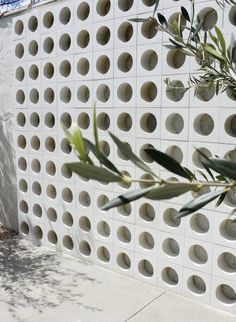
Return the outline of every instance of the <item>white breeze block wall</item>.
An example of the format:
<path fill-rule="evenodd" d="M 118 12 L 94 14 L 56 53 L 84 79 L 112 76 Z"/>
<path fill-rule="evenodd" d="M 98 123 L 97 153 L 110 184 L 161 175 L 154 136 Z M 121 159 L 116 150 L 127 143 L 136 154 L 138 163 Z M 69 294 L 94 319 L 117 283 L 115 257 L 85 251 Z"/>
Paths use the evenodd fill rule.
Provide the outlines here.
<path fill-rule="evenodd" d="M 15 81 L 16 134 L 19 219 L 19 229 L 22 236 L 40 244 L 102 266 L 109 269 L 211 305 L 229 312 L 236 314 L 236 225 L 229 222 L 228 215 L 236 205 L 236 197 L 231 193 L 216 211 L 212 205 L 180 221 L 173 218 L 176 212 L 192 195 L 178 197 L 166 202 L 155 202 L 143 199 L 107 212 L 101 211 L 101 206 L 116 195 L 138 188 L 138 184 L 126 185 L 120 184 L 103 184 L 83 179 L 71 174 L 65 167 L 65 162 L 76 160 L 75 155 L 64 136 L 60 122 L 70 129 L 72 123 L 77 122 L 86 137 L 93 140 L 92 119 L 92 107 L 95 100 L 97 105 L 97 120 L 100 131 L 100 143 L 104 152 L 119 167 L 135 178 L 149 177 L 131 164 L 117 151 L 108 134 L 108 129 L 128 143 L 140 157 L 165 179 L 174 175 L 157 167 L 144 153 L 144 148 L 151 145 L 167 153 L 183 164 L 195 170 L 204 168 L 193 146 L 200 148 L 208 155 L 218 155 L 236 161 L 235 143 L 236 129 L 235 96 L 227 92 L 217 97 L 213 89 L 200 89 L 195 97 L 192 89 L 185 93 L 180 90 L 170 92 L 163 81 L 167 76 L 181 87 L 198 66 L 194 59 L 184 56 L 179 50 L 167 49 L 163 45 L 169 41 L 167 35 L 157 31 L 151 21 L 140 24 L 129 22 L 129 18 L 146 17 L 152 13 L 155 0 L 94 0 L 78 1 L 61 1 L 36 8 L 14 18 L 13 25 L 14 32 L 13 41 L 15 57 L 14 73 Z M 197 1 L 196 10 L 210 27 L 216 22 L 229 41 L 236 24 L 236 6 L 221 9 L 214 1 Z M 159 10 L 172 21 L 178 14 L 181 4 L 189 8 L 189 1 L 162 1 Z M 215 12 L 211 20 L 208 14 L 213 7 Z"/>

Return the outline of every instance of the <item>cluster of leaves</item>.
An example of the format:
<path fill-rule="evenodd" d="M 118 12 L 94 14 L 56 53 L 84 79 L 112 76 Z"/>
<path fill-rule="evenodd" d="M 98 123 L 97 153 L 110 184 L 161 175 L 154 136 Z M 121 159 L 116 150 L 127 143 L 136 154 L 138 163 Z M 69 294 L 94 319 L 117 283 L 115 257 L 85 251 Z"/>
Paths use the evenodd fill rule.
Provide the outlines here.
<path fill-rule="evenodd" d="M 123 142 L 113 134 L 109 132 L 110 136 L 120 152 L 137 167 L 150 175 L 152 179 L 143 179 L 138 180 L 126 175 L 111 162 L 101 149 L 99 143 L 99 139 L 96 121 L 96 113 L 94 108 L 94 143 L 83 137 L 79 128 L 75 127 L 72 134 L 64 128 L 65 133 L 70 144 L 74 149 L 80 161 L 66 164 L 69 170 L 84 178 L 109 183 L 120 183 L 129 184 L 133 182 L 145 183 L 147 187 L 129 192 L 118 196 L 103 206 L 103 210 L 121 206 L 134 201 L 143 197 L 153 200 L 165 200 L 180 196 L 190 191 L 200 194 L 197 198 L 193 199 L 180 209 L 178 216 L 181 217 L 188 215 L 203 207 L 210 202 L 218 198 L 216 205 L 219 206 L 223 201 L 229 191 L 235 191 L 236 187 L 236 163 L 231 161 L 218 158 L 209 158 L 199 150 L 198 151 L 202 159 L 203 164 L 208 176 L 202 172 L 201 173 L 205 181 L 198 180 L 195 173 L 184 167 L 173 158 L 166 154 L 153 148 L 149 148 L 145 149 L 145 153 L 155 162 L 170 172 L 185 180 L 181 182 L 177 179 L 165 180 L 161 178 L 133 152 L 131 148 L 127 143 Z M 213 190 L 204 194 L 201 194 L 202 189 L 206 187 L 212 187 Z M 211 176 L 211 182 L 207 179 Z"/>
<path fill-rule="evenodd" d="M 150 19 L 155 23 L 158 30 L 166 33 L 170 36 L 168 45 L 165 46 L 171 49 L 175 49 L 181 51 L 185 55 L 195 57 L 195 58 L 199 65 L 199 75 L 190 77 L 188 85 L 186 85 L 186 89 L 193 87 L 197 89 L 204 86 L 214 86 L 217 94 L 226 90 L 230 91 L 229 95 L 236 95 L 236 60 L 235 56 L 236 44 L 233 34 L 230 43 L 228 46 L 224 37 L 220 29 L 216 25 L 214 28 L 214 34 L 209 28 L 206 20 L 211 18 L 211 15 L 214 15 L 214 9 L 207 14 L 207 18 L 198 16 L 195 11 L 195 1 L 191 0 L 191 12 L 189 13 L 185 7 L 181 7 L 178 17 L 173 21 L 169 22 L 165 16 L 158 11 L 159 0 L 157 1 L 152 16 L 144 19 L 136 18 L 130 20 L 143 23 Z M 219 5 L 223 6 L 227 4 L 232 5 L 236 4 L 235 0 L 224 0 L 220 1 L 216 1 Z M 169 87 L 171 86 L 170 80 L 165 80 Z"/>

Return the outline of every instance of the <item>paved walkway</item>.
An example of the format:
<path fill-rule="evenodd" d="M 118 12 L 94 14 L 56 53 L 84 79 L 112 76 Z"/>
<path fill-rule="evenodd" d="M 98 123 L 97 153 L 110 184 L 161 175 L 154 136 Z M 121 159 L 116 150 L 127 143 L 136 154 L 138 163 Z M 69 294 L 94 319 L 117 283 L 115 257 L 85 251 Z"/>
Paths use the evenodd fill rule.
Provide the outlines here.
<path fill-rule="evenodd" d="M 123 322 L 127 321 L 134 322 L 235 322 L 236 318 L 230 315 L 165 291 L 108 271 L 93 265 L 87 264 L 69 257 L 53 253 L 47 249 L 34 247 L 26 241 L 16 239 L 12 241 L 0 241 L 0 322 Z"/>

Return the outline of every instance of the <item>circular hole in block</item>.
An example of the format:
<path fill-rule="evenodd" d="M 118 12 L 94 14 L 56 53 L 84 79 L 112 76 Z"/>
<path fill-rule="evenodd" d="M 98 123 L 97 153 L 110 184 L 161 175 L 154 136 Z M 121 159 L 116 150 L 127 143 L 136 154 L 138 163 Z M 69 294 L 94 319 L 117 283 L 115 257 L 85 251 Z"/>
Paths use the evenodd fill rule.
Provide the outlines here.
<path fill-rule="evenodd" d="M 61 115 L 60 120 L 60 122 L 63 124 L 65 128 L 69 129 L 71 127 L 72 123 L 72 119 L 70 114 L 66 112 L 65 112 Z"/>
<path fill-rule="evenodd" d="M 88 59 L 84 57 L 80 58 L 77 64 L 77 71 L 80 75 L 84 76 L 88 74 L 90 68 L 90 64 Z"/>
<path fill-rule="evenodd" d="M 67 212 L 64 212 L 62 216 L 62 220 L 65 225 L 70 227 L 73 226 L 74 221 L 73 218 L 72 214 L 70 212 L 66 211 Z"/>
<path fill-rule="evenodd" d="M 28 190 L 28 185 L 25 179 L 20 179 L 19 184 L 19 190 L 24 193 L 26 193 Z"/>
<path fill-rule="evenodd" d="M 154 5 L 155 3 L 156 5 L 156 0 L 142 0 L 142 2 L 145 6 L 150 7 Z"/>
<path fill-rule="evenodd" d="M 227 252 L 223 252 L 218 258 L 217 262 L 219 267 L 225 272 L 228 273 L 236 273 L 236 256 L 235 256 L 231 253 Z"/>
<path fill-rule="evenodd" d="M 119 26 L 117 34 L 120 41 L 124 42 L 128 42 L 133 36 L 133 31 L 134 33 L 133 27 L 131 23 L 126 21 L 127 22 L 124 22 Z"/>
<path fill-rule="evenodd" d="M 45 13 L 43 17 L 43 26 L 48 29 L 49 29 L 53 26 L 54 22 L 54 16 L 52 12 L 50 11 L 49 11 Z"/>
<path fill-rule="evenodd" d="M 24 157 L 20 157 L 18 160 L 18 168 L 23 171 L 26 171 L 27 169 L 27 162 L 25 158 Z"/>
<path fill-rule="evenodd" d="M 147 203 L 143 203 L 139 208 L 139 216 L 146 222 L 152 222 L 155 218 L 155 210 L 153 206 L 151 204 Z"/>
<path fill-rule="evenodd" d="M 108 114 L 103 112 L 104 113 L 100 113 L 97 117 L 97 124 L 98 128 L 104 131 L 108 130 L 108 129 L 110 126 L 110 118 Z"/>
<path fill-rule="evenodd" d="M 100 195 L 97 199 L 97 205 L 99 209 L 100 207 L 100 209 L 106 204 L 109 202 L 109 198 L 105 195 L 104 194 Z"/>
<path fill-rule="evenodd" d="M 32 80 L 36 80 L 39 76 L 39 70 L 37 65 L 34 64 L 30 66 L 29 71 L 29 76 Z"/>
<path fill-rule="evenodd" d="M 57 195 L 57 191 L 55 186 L 51 184 L 49 184 L 46 189 L 46 193 L 47 197 L 54 200 L 55 198 L 56 200 Z"/>
<path fill-rule="evenodd" d="M 181 223 L 181 219 L 179 218 L 177 218 L 178 212 L 176 209 L 172 208 L 168 208 L 164 211 L 163 215 L 163 219 L 166 225 L 173 228 L 179 227 L 180 223 Z"/>
<path fill-rule="evenodd" d="M 167 63 L 170 67 L 174 69 L 178 69 L 182 67 L 184 65 L 185 61 L 186 58 L 184 53 L 179 49 L 170 49 L 167 54 Z"/>
<path fill-rule="evenodd" d="M 105 103 L 109 100 L 110 96 L 110 89 L 106 84 L 102 84 L 100 85 L 99 85 L 96 91 L 96 94 L 97 100 L 103 103 Z"/>
<path fill-rule="evenodd" d="M 99 28 L 97 32 L 96 37 L 97 43 L 103 46 L 107 44 L 109 42 L 111 34 L 110 30 L 107 26 L 103 26 Z"/>
<path fill-rule="evenodd" d="M 40 240 L 43 238 L 43 232 L 41 228 L 39 228 L 41 227 L 37 225 L 33 227 L 33 235 L 35 239 Z"/>
<path fill-rule="evenodd" d="M 25 136 L 21 135 L 19 135 L 17 139 L 17 144 L 19 148 L 24 149 L 25 149 L 27 144 Z"/>
<path fill-rule="evenodd" d="M 69 142 L 66 138 L 65 138 L 61 140 L 61 145 L 60 143 L 61 150 L 62 152 L 68 155 L 69 154 L 72 152 L 72 148 Z"/>
<path fill-rule="evenodd" d="M 96 7 L 96 12 L 97 10 L 98 15 L 102 16 L 106 16 L 109 12 L 111 7 L 111 3 L 110 0 L 98 0 Z"/>
<path fill-rule="evenodd" d="M 118 0 L 118 6 L 121 11 L 126 12 L 130 10 L 133 5 L 134 0 Z"/>
<path fill-rule="evenodd" d="M 38 136 L 33 136 L 31 139 L 31 148 L 36 151 L 38 151 L 40 148 L 41 144 L 40 140 Z"/>
<path fill-rule="evenodd" d="M 201 277 L 196 275 L 193 275 L 189 277 L 187 281 L 187 285 L 190 291 L 191 291 L 196 295 L 201 295 L 205 293 L 206 291 L 206 285 L 204 281 Z"/>
<path fill-rule="evenodd" d="M 46 63 L 43 69 L 43 73 L 46 78 L 51 79 L 54 75 L 54 65 L 52 63 L 48 62 L 49 63 Z"/>
<path fill-rule="evenodd" d="M 89 115 L 85 112 L 81 112 L 83 113 L 80 113 L 78 117 L 77 122 L 80 128 L 85 130 L 89 128 L 90 124 L 90 119 Z"/>
<path fill-rule="evenodd" d="M 79 87 L 77 93 L 77 97 L 79 101 L 83 103 L 87 103 L 90 97 L 90 92 L 89 88 L 85 85 L 83 85 Z"/>
<path fill-rule="evenodd" d="M 227 87 L 226 92 L 227 97 L 231 99 L 232 101 L 236 101 L 236 94 L 234 90 L 229 87 Z"/>
<path fill-rule="evenodd" d="M 153 159 L 149 157 L 149 155 L 147 154 L 145 150 L 150 148 L 154 148 L 153 145 L 149 144 L 145 144 L 141 146 L 139 154 L 141 159 L 145 162 L 148 163 L 153 163 Z"/>
<path fill-rule="evenodd" d="M 23 57 L 24 53 L 24 46 L 20 43 L 18 43 L 15 48 L 15 56 L 20 59 L 21 58 Z"/>
<path fill-rule="evenodd" d="M 226 195 L 223 202 L 228 206 L 232 208 L 235 208 L 236 206 L 236 195 L 234 191 L 230 190 Z"/>
<path fill-rule="evenodd" d="M 117 97 L 118 95 L 119 100 L 125 103 L 129 102 L 131 99 L 133 94 L 133 90 L 130 84 L 128 83 L 122 83 L 118 88 L 117 93 Z"/>
<path fill-rule="evenodd" d="M 58 238 L 56 232 L 52 230 L 49 230 L 47 236 L 48 240 L 51 244 L 56 245 L 58 242 Z"/>
<path fill-rule="evenodd" d="M 175 159 L 178 163 L 182 163 L 183 159 L 183 153 L 181 149 L 179 149 L 181 148 L 175 145 L 171 145 L 173 146 L 168 147 L 165 152 L 166 154 Z"/>
<path fill-rule="evenodd" d="M 29 97 L 31 103 L 33 104 L 37 104 L 39 101 L 39 91 L 35 88 L 34 88 L 30 90 Z"/>
<path fill-rule="evenodd" d="M 230 286 L 226 284 L 220 284 L 216 289 L 216 296 L 218 300 L 228 305 L 234 305 L 236 302 L 236 293 L 234 289 Z"/>
<path fill-rule="evenodd" d="M 66 78 L 67 77 L 71 74 L 71 65 L 69 61 L 67 60 L 65 60 L 61 62 L 59 69 L 60 74 L 64 77 Z"/>
<path fill-rule="evenodd" d="M 173 81 L 169 81 L 166 88 L 166 94 L 167 98 L 174 102 L 178 102 L 182 100 L 186 91 L 186 90 L 182 81 L 176 80 L 171 80 Z"/>
<path fill-rule="evenodd" d="M 192 160 L 194 165 L 199 168 L 204 169 L 204 167 L 202 163 L 202 162 L 204 159 L 204 157 L 203 157 L 196 151 L 195 150 L 192 156 Z M 198 149 L 208 157 L 211 157 L 212 155 L 210 151 L 208 149 L 204 148 L 200 148 Z"/>
<path fill-rule="evenodd" d="M 233 114 L 229 116 L 226 120 L 224 126 L 225 130 L 228 135 L 232 137 L 236 137 L 236 114 Z"/>
<path fill-rule="evenodd" d="M 190 258 L 195 264 L 202 265 L 206 264 L 206 263 L 208 260 L 208 256 L 207 252 L 202 246 L 198 245 L 193 245 L 189 250 L 188 254 Z"/>
<path fill-rule="evenodd" d="M 119 129 L 125 132 L 128 132 L 132 127 L 132 119 L 130 115 L 131 114 L 129 114 L 125 112 L 126 113 L 121 113 L 118 118 L 117 121 L 117 125 Z"/>
<path fill-rule="evenodd" d="M 230 23 L 235 26 L 236 26 L 236 6 L 232 6 L 229 12 L 229 15 L 228 15 Z"/>
<path fill-rule="evenodd" d="M 117 154 L 119 158 L 125 161 L 129 160 L 128 159 L 125 155 L 123 155 L 121 151 L 117 148 Z M 129 143 L 125 142 L 128 148 L 131 149 L 131 147 Z"/>
<path fill-rule="evenodd" d="M 82 206 L 87 207 L 89 207 L 91 204 L 91 199 L 89 193 L 85 191 L 83 191 L 79 193 L 79 202 Z"/>
<path fill-rule="evenodd" d="M 129 72 L 133 65 L 133 59 L 131 55 L 129 53 L 125 52 L 126 53 L 123 53 L 118 57 L 117 64 L 119 70 L 125 73 Z"/>
<path fill-rule="evenodd" d="M 85 48 L 89 45 L 90 39 L 90 35 L 88 31 L 86 30 L 82 30 L 78 33 L 77 38 L 77 44 L 80 48 L 84 49 Z"/>
<path fill-rule="evenodd" d="M 216 85 L 212 84 L 203 83 L 201 84 L 196 85 L 195 90 L 195 95 L 200 101 L 207 102 L 211 100 L 214 97 L 215 93 L 215 86 Z"/>
<path fill-rule="evenodd" d="M 55 151 L 56 147 L 56 143 L 53 137 L 50 136 L 46 138 L 45 143 L 45 147 L 47 151 L 51 152 L 51 153 Z"/>
<path fill-rule="evenodd" d="M 89 232 L 91 229 L 91 224 L 90 219 L 86 216 L 82 216 L 79 220 L 79 225 L 80 229 L 81 229 L 86 232 Z"/>
<path fill-rule="evenodd" d="M 168 255 L 172 257 L 174 257 L 178 256 L 180 252 L 180 248 L 179 245 L 175 239 L 171 238 L 167 238 L 163 241 L 162 246 L 162 248 L 164 252 Z"/>
<path fill-rule="evenodd" d="M 228 160 L 236 162 L 236 151 L 235 150 L 231 150 L 227 152 L 224 156 L 225 159 Z"/>
<path fill-rule="evenodd" d="M 99 73 L 104 74 L 105 74 L 109 71 L 110 67 L 110 60 L 108 56 L 104 55 L 100 56 L 97 60 L 96 65 L 96 69 Z"/>
<path fill-rule="evenodd" d="M 144 69 L 148 71 L 152 71 L 157 65 L 158 61 L 158 56 L 156 52 L 154 50 L 150 49 L 144 52 L 141 57 L 141 64 Z"/>
<path fill-rule="evenodd" d="M 65 25 L 68 24 L 71 18 L 71 12 L 69 8 L 67 7 L 63 7 L 60 12 L 59 16 L 59 20 L 61 24 Z"/>
<path fill-rule="evenodd" d="M 175 28 L 172 27 L 177 25 L 176 24 L 178 25 L 180 21 L 180 27 L 181 31 L 183 31 L 186 25 L 186 20 L 183 15 L 179 12 L 176 12 L 172 14 L 171 15 L 168 20 L 168 24 L 169 24 L 168 28 L 170 32 L 175 34 Z"/>
<path fill-rule="evenodd" d="M 15 72 L 15 76 L 18 81 L 23 81 L 25 77 L 25 72 L 23 67 L 19 66 L 19 68 L 18 66 Z"/>
<path fill-rule="evenodd" d="M 24 127 L 26 123 L 26 118 L 24 113 L 22 112 L 21 112 L 17 114 L 17 123 L 20 127 Z"/>
<path fill-rule="evenodd" d="M 24 29 L 24 24 L 22 20 L 17 20 L 14 26 L 14 32 L 19 36 L 23 33 Z"/>
<path fill-rule="evenodd" d="M 74 244 L 73 240 L 69 235 L 65 235 L 63 238 L 63 245 L 66 249 L 70 251 L 73 250 L 74 246 Z"/>
<path fill-rule="evenodd" d="M 190 225 L 191 229 L 198 233 L 199 234 L 204 234 L 208 232 L 210 227 L 209 221 L 206 216 L 200 213 L 197 213 L 193 215 L 190 220 Z"/>
<path fill-rule="evenodd" d="M 97 256 L 101 261 L 106 263 L 110 261 L 110 254 L 107 248 L 103 246 L 100 246 L 97 250 Z"/>
<path fill-rule="evenodd" d="M 25 200 L 21 200 L 19 204 L 20 211 L 24 214 L 27 214 L 29 210 L 29 208 L 27 202 Z"/>
<path fill-rule="evenodd" d="M 107 141 L 103 140 L 99 142 L 99 147 L 104 154 L 108 157 L 110 154 L 110 147 Z"/>
<path fill-rule="evenodd" d="M 70 49 L 71 45 L 71 38 L 69 34 L 65 33 L 62 35 L 61 36 L 59 40 L 59 46 L 62 51 L 66 51 Z"/>
<path fill-rule="evenodd" d="M 47 39 L 46 37 L 43 43 L 43 48 L 44 52 L 48 54 L 52 53 L 52 52 L 54 48 L 54 42 L 52 38 L 51 37 L 47 37 Z"/>
<path fill-rule="evenodd" d="M 32 187 L 32 191 L 35 195 L 40 196 L 42 193 L 42 188 L 40 183 L 38 182 L 33 182 Z"/>
<path fill-rule="evenodd" d="M 91 249 L 90 244 L 86 241 L 84 240 L 80 242 L 79 245 L 79 249 L 82 255 L 83 254 L 85 256 L 90 256 L 91 254 Z"/>
<path fill-rule="evenodd" d="M 143 114 L 140 120 L 140 126 L 143 131 L 147 133 L 151 133 L 154 132 L 157 126 L 157 121 L 155 116 L 151 113 L 147 113 Z"/>
<path fill-rule="evenodd" d="M 220 230 L 220 234 L 226 239 L 230 241 L 235 241 L 236 239 L 236 222 L 233 221 L 229 219 L 225 219 L 221 224 L 219 230 Z"/>
<path fill-rule="evenodd" d="M 53 113 L 49 112 L 48 111 L 45 115 L 44 120 L 44 124 L 45 122 L 46 127 L 51 128 L 53 128 L 55 124 L 55 117 Z"/>
<path fill-rule="evenodd" d="M 127 204 L 117 207 L 117 209 L 120 215 L 124 216 L 125 217 L 130 216 L 130 215 L 132 211 L 132 207 L 130 203 L 127 203 Z"/>
<path fill-rule="evenodd" d="M 90 13 L 90 7 L 88 3 L 87 2 L 83 2 L 81 3 L 80 3 L 77 9 L 77 16 L 79 20 L 84 21 L 87 19 Z"/>
<path fill-rule="evenodd" d="M 194 130 L 199 134 L 203 136 L 207 136 L 211 134 L 214 128 L 214 121 L 212 117 L 208 114 L 206 113 L 204 113 L 197 116 L 194 121 Z"/>
<path fill-rule="evenodd" d="M 21 221 L 20 229 L 22 233 L 22 234 L 27 235 L 29 234 L 29 226 L 24 220 L 22 223 Z"/>
<path fill-rule="evenodd" d="M 31 16 L 28 22 L 28 28 L 31 32 L 35 32 L 37 30 L 38 26 L 38 20 L 36 16 Z"/>
<path fill-rule="evenodd" d="M 125 253 L 122 252 L 118 254 L 116 260 L 118 266 L 124 270 L 129 270 L 131 267 L 131 261 L 129 256 Z"/>
<path fill-rule="evenodd" d="M 68 203 L 72 203 L 73 199 L 73 194 L 71 190 L 71 189 L 68 188 L 68 187 L 64 187 L 66 188 L 63 188 L 62 193 L 61 193 L 63 201 L 67 202 Z"/>
<path fill-rule="evenodd" d="M 178 284 L 179 280 L 178 274 L 177 273 L 173 268 L 169 267 L 165 267 L 162 271 L 161 274 L 162 280 L 166 283 L 171 286 L 174 286 Z"/>
<path fill-rule="evenodd" d="M 64 177 L 62 178 L 71 179 L 72 175 L 72 173 L 70 169 L 68 168 L 66 164 L 63 164 L 61 167 L 61 175 Z"/>
<path fill-rule="evenodd" d="M 143 174 L 140 178 L 140 180 L 141 180 L 139 184 L 141 189 L 146 188 L 147 188 L 154 185 L 155 184 L 154 181 L 155 180 L 153 176 L 149 174 L 145 173 L 147 174 Z"/>
<path fill-rule="evenodd" d="M 99 223 L 98 221 L 97 227 L 97 231 L 99 234 L 100 235 L 106 238 L 109 237 L 111 232 L 110 233 L 110 228 L 109 224 L 105 221 L 100 221 Z"/>
<path fill-rule="evenodd" d="M 214 28 L 217 23 L 218 17 L 217 11 L 213 8 L 209 7 L 207 7 L 203 9 L 198 13 L 198 17 L 200 18 L 200 22 L 202 19 L 203 21 L 201 29 L 205 31 Z"/>
<path fill-rule="evenodd" d="M 157 20 L 153 18 L 152 19 L 148 19 L 142 23 L 141 30 L 141 32 L 144 37 L 148 39 L 151 39 L 155 37 L 157 33 Z"/>
<path fill-rule="evenodd" d="M 145 259 L 144 259 L 140 261 L 138 265 L 138 269 L 140 274 L 146 277 L 152 277 L 154 273 L 154 270 L 152 265 L 151 262 Z"/>
<path fill-rule="evenodd" d="M 20 89 L 20 91 L 19 89 L 16 93 L 16 99 L 17 103 L 22 104 L 20 105 L 24 104 L 25 100 L 25 95 L 24 91 Z"/>
<path fill-rule="evenodd" d="M 119 240 L 123 243 L 128 244 L 126 243 L 130 243 L 132 236 L 130 231 L 126 226 L 122 226 L 118 228 L 117 232 L 117 236 Z"/>
<path fill-rule="evenodd" d="M 46 214 L 47 214 L 47 218 L 50 220 L 48 221 L 55 222 L 57 221 L 57 213 L 55 209 L 51 207 L 49 209 L 48 207 Z"/>
<path fill-rule="evenodd" d="M 56 173 L 56 166 L 54 162 L 50 160 L 46 162 L 46 166 L 45 167 L 46 173 L 50 176 L 54 176 Z"/>
<path fill-rule="evenodd" d="M 37 174 L 40 173 L 41 169 L 41 164 L 39 160 L 37 159 L 33 159 L 31 162 L 31 168 L 33 172 Z"/>
<path fill-rule="evenodd" d="M 66 86 L 65 86 L 61 88 L 60 93 L 60 100 L 64 103 L 66 104 L 70 102 L 71 101 L 72 95 L 70 88 Z"/>
<path fill-rule="evenodd" d="M 147 250 L 151 250 L 153 249 L 155 244 L 153 236 L 148 232 L 142 232 L 141 234 L 140 232 L 139 239 L 139 243 L 141 246 L 142 247 Z"/>
<path fill-rule="evenodd" d="M 46 88 L 44 92 L 44 98 L 45 102 L 49 103 L 47 104 L 52 104 L 55 98 L 55 94 L 53 89 L 51 88 Z"/>
<path fill-rule="evenodd" d="M 118 185 L 123 188 L 125 189 L 129 189 L 130 188 L 132 183 L 130 182 L 119 182 Z M 121 171 L 121 174 L 126 177 L 129 177 L 130 179 L 131 176 L 129 172 L 125 171 Z"/>
<path fill-rule="evenodd" d="M 32 40 L 32 42 L 31 40 L 28 46 L 28 50 L 30 55 L 32 56 L 36 56 L 38 52 L 38 44 L 36 40 Z"/>
<path fill-rule="evenodd" d="M 35 217 L 41 218 L 42 216 L 43 210 L 42 212 L 42 207 L 38 204 L 34 204 L 33 208 L 33 212 L 34 216 L 37 216 Z"/>
<path fill-rule="evenodd" d="M 171 113 L 167 118 L 165 124 L 165 126 L 168 131 L 169 132 L 173 134 L 177 134 L 181 133 L 184 127 L 184 120 L 182 116 L 180 114 L 176 113 Z"/>

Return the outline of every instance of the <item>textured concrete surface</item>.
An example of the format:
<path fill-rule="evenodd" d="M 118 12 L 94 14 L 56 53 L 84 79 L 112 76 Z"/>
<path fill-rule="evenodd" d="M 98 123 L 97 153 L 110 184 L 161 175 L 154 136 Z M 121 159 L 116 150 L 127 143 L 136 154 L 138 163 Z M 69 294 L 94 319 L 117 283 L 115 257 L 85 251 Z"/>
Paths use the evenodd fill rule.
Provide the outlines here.
<path fill-rule="evenodd" d="M 129 321 L 134 322 L 210 322 L 234 322 L 236 318 L 230 315 L 165 291 L 114 273 L 93 265 L 85 263 L 73 258 L 54 253 L 47 249 L 34 247 L 27 241 L 16 239 L 12 240 L 0 241 L 0 308 L 1 316 L 0 321 L 9 322 L 121 322 Z"/>

